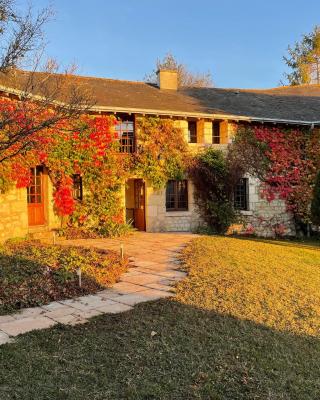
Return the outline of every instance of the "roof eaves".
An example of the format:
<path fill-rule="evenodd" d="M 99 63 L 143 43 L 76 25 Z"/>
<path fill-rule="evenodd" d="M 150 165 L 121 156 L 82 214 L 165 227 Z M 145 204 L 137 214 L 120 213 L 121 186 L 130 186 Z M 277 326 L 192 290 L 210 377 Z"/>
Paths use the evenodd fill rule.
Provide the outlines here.
<path fill-rule="evenodd" d="M 93 106 L 92 111 L 103 112 L 128 113 L 147 114 L 155 115 L 174 116 L 181 117 L 200 118 L 219 119 L 236 121 L 259 122 L 264 122 L 279 123 L 299 125 L 306 125 L 319 124 L 320 121 L 314 122 L 315 121 L 299 120 L 277 119 L 248 116 L 236 115 L 232 114 L 212 113 L 206 113 L 188 112 L 168 110 L 144 109 L 128 107 L 100 106 Z"/>
<path fill-rule="evenodd" d="M 146 109 L 127 107 L 101 106 L 92 106 L 89 111 L 103 112 L 126 113 L 148 114 L 153 115 L 173 116 L 180 117 L 200 118 L 217 119 L 221 119 L 233 121 L 260 122 L 280 123 L 296 125 L 320 125 L 320 121 L 294 120 L 257 117 L 228 114 L 216 113 L 208 113 L 188 112 L 168 110 Z M 13 95 L 21 96 L 26 93 L 21 90 L 0 85 L 0 91 L 6 92 Z M 37 95 L 32 95 L 33 99 L 40 100 L 44 97 Z M 54 101 L 55 104 L 63 104 L 62 102 Z"/>

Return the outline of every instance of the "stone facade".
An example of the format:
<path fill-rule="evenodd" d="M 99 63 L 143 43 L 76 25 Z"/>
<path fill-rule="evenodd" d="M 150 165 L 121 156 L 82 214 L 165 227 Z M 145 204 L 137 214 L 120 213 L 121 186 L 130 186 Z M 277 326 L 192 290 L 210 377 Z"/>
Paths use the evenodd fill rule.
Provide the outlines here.
<path fill-rule="evenodd" d="M 147 183 L 146 188 L 146 230 L 150 232 L 162 232 L 166 231 L 170 232 L 179 231 L 194 231 L 201 223 L 200 217 L 194 202 L 194 192 L 192 183 L 189 179 L 188 184 L 188 211 L 166 211 L 166 193 L 165 189 L 159 190 L 154 190 L 151 185 Z"/>
<path fill-rule="evenodd" d="M 248 190 L 249 188 L 249 204 L 248 211 L 241 211 L 241 216 L 244 222 L 239 231 L 246 231 L 261 237 L 290 236 L 295 236 L 295 228 L 292 217 L 287 211 L 285 202 L 280 199 L 276 199 L 270 202 L 263 198 L 260 193 L 261 191 L 261 182 L 256 178 L 248 177 L 249 181 Z"/>
<path fill-rule="evenodd" d="M 45 220 L 45 224 L 40 226 L 34 226 L 30 227 L 28 223 L 28 215 L 27 192 L 26 188 L 16 188 L 14 187 L 6 193 L 0 193 L 0 243 L 11 238 L 21 238 L 31 234 L 47 232 L 60 226 L 60 221 L 57 215 L 55 214 L 53 204 L 53 186 L 48 176 L 46 174 L 44 178 L 46 190 L 44 204 Z"/>
<path fill-rule="evenodd" d="M 28 230 L 28 217 L 27 202 L 26 189 L 19 189 L 13 188 L 4 194 L 0 194 L 0 242 L 10 238 L 15 237 L 23 237 L 27 234 Z"/>
<path fill-rule="evenodd" d="M 0 241 L 15 237 L 23 237 L 30 233 L 45 231 L 49 231 L 60 226 L 60 221 L 54 211 L 53 200 L 53 187 L 49 178 L 46 174 L 45 219 L 45 226 L 28 227 L 28 210 L 26 189 L 13 189 L 5 194 L 0 194 Z M 145 215 L 146 231 L 150 232 L 177 231 L 193 231 L 203 224 L 194 201 L 194 186 L 189 179 L 188 184 L 188 211 L 166 211 L 166 189 L 154 190 L 149 182 L 145 182 Z M 285 203 L 279 199 L 270 203 L 260 197 L 260 185 L 258 180 L 250 177 L 249 182 L 249 210 L 241 212 L 242 223 L 237 226 L 243 229 L 250 229 L 260 236 L 274 236 L 277 230 L 292 236 L 295 232 L 291 217 L 286 211 Z M 236 131 L 236 125 L 225 121 L 220 121 L 220 144 L 212 144 L 212 121 L 204 119 L 197 119 L 197 143 L 189 143 L 189 149 L 193 154 L 209 146 L 226 151 L 228 143 L 230 143 Z M 134 193 L 123 184 L 123 201 L 120 207 L 134 209 Z M 173 121 L 177 127 L 181 128 L 187 142 L 188 136 L 188 120 L 183 118 L 177 118 Z"/>

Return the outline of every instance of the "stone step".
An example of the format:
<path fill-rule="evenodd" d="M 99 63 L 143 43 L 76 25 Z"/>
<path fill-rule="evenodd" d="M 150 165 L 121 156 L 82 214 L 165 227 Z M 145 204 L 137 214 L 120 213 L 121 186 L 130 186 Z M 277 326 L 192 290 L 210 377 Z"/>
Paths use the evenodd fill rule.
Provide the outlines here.
<path fill-rule="evenodd" d="M 47 243 L 52 244 L 54 239 L 54 232 L 52 231 L 45 230 L 41 231 L 33 231 L 29 232 L 28 236 L 33 240 L 39 240 L 44 243 Z"/>

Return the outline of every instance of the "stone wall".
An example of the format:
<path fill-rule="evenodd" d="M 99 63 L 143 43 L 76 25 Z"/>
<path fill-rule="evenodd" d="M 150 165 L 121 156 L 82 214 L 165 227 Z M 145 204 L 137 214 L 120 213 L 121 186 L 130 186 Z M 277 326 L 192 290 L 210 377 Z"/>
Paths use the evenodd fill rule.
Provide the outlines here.
<path fill-rule="evenodd" d="M 49 178 L 46 174 L 44 177 L 44 186 L 46 189 L 47 195 L 45 199 L 45 217 L 46 223 L 42 226 L 37 226 L 29 227 L 28 222 L 28 215 L 27 192 L 26 188 L 17 189 L 13 187 L 10 191 L 4 194 L 0 194 L 0 243 L 8 239 L 13 238 L 24 237 L 30 233 L 46 231 L 60 227 L 60 220 L 54 211 L 53 194 L 53 187 Z"/>
<path fill-rule="evenodd" d="M 48 230 L 58 228 L 61 226 L 61 221 L 57 214 L 55 213 L 54 208 L 54 203 L 53 192 L 54 190 L 53 185 L 49 177 L 47 177 L 47 188 L 48 186 L 47 195 L 47 200 L 46 204 L 47 210 L 47 226 Z"/>
<path fill-rule="evenodd" d="M 4 194 L 0 194 L 0 242 L 4 241 L 7 239 L 15 237 L 24 237 L 28 232 L 28 219 L 27 202 L 26 189 L 19 189 L 13 188 L 8 192 Z"/>
<path fill-rule="evenodd" d="M 295 228 L 291 214 L 286 211 L 286 205 L 284 201 L 280 199 L 276 199 L 270 202 L 260 196 L 261 187 L 260 181 L 256 178 L 249 177 L 249 210 L 240 212 L 245 222 L 245 229 L 249 232 L 251 231 L 258 236 L 264 237 L 286 236 L 295 236 Z"/>
<path fill-rule="evenodd" d="M 146 183 L 146 229 L 148 232 L 181 231 L 192 231 L 198 228 L 201 221 L 194 202 L 193 189 L 192 181 L 188 180 L 188 211 L 166 211 L 166 193 L 165 189 L 159 190 L 154 190 L 150 184 Z"/>

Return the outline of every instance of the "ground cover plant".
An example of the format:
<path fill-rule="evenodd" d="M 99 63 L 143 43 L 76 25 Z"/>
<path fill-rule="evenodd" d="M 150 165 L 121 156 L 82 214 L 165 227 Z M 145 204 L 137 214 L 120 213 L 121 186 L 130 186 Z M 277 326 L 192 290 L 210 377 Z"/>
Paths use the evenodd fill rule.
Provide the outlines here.
<path fill-rule="evenodd" d="M 36 306 L 48 303 L 51 301 L 69 298 L 95 292 L 116 282 L 126 269 L 127 260 L 121 260 L 118 254 L 114 252 L 80 247 L 41 244 L 33 241 L 22 241 L 20 242 L 9 242 L 0 248 L 0 315 L 22 308 Z M 79 286 L 79 277 L 77 273 L 81 268 L 81 286 Z"/>
<path fill-rule="evenodd" d="M 320 398 L 320 374 L 319 306 L 320 300 L 319 281 L 320 250 L 318 245 L 284 242 L 204 236 L 189 245 L 185 252 L 184 257 L 189 276 L 177 285 L 177 298 L 142 304 L 123 314 L 99 316 L 87 324 L 71 327 L 58 326 L 44 331 L 32 332 L 19 338 L 16 342 L 0 347 L 0 400 L 15 399 L 104 399 L 149 399 L 280 400 L 315 400 Z"/>

